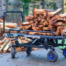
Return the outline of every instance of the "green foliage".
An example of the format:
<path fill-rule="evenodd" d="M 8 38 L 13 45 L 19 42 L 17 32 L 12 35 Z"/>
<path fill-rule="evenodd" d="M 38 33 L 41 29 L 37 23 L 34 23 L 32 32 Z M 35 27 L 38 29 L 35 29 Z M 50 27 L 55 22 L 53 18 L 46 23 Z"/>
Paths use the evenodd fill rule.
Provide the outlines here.
<path fill-rule="evenodd" d="M 9 0 L 6 0 L 7 3 Z"/>
<path fill-rule="evenodd" d="M 19 0 L 25 3 L 32 2 L 34 1 L 32 0 Z"/>
<path fill-rule="evenodd" d="M 33 2 L 33 0 L 19 0 L 24 3 L 24 18 L 26 14 L 27 15 L 28 15 L 29 9 L 29 4 L 27 4 L 25 3 Z"/>
<path fill-rule="evenodd" d="M 56 2 L 51 2 L 49 4 L 51 5 L 51 9 L 52 7 L 55 11 L 56 9 Z"/>

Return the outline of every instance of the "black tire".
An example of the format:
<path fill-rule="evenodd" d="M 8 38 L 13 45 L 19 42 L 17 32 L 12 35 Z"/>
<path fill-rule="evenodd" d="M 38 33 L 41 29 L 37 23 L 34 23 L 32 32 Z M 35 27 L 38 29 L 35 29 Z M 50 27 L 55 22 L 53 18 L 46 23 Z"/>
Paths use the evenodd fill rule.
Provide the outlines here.
<path fill-rule="evenodd" d="M 64 49 L 63 52 L 64 57 L 66 58 L 66 49 Z"/>
<path fill-rule="evenodd" d="M 30 55 L 32 50 L 31 48 L 26 48 L 26 51 L 27 55 Z"/>
<path fill-rule="evenodd" d="M 15 56 L 16 52 L 15 53 L 15 48 L 11 48 L 11 56 L 14 60 Z"/>
<path fill-rule="evenodd" d="M 55 62 L 57 60 L 58 56 L 56 52 L 54 51 L 50 51 L 47 55 L 48 60 L 51 62 Z M 52 57 L 51 58 L 51 56 L 52 56 Z"/>

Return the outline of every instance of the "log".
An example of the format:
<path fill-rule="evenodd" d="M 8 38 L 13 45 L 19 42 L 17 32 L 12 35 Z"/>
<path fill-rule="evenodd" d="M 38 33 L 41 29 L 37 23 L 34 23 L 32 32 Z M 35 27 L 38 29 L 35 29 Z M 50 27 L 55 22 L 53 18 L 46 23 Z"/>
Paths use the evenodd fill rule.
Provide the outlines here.
<path fill-rule="evenodd" d="M 66 11 L 64 14 L 60 14 L 60 17 L 66 17 Z"/>
<path fill-rule="evenodd" d="M 1 20 L 0 18 L 0 22 L 3 22 L 2 18 Z"/>
<path fill-rule="evenodd" d="M 57 29 L 55 33 L 57 36 L 60 35 L 60 27 L 57 27 Z"/>
<path fill-rule="evenodd" d="M 57 23 L 53 25 L 57 26 L 61 26 L 65 24 L 62 22 L 57 22 Z"/>
<path fill-rule="evenodd" d="M 53 28 L 56 33 L 57 28 L 54 26 L 52 26 L 48 25 L 49 29 L 53 30 Z"/>
<path fill-rule="evenodd" d="M 33 13 L 34 11 L 34 18 L 36 13 L 37 16 L 38 15 L 43 15 L 45 11 L 46 12 L 48 10 L 44 9 L 37 9 L 35 7 Z"/>
<path fill-rule="evenodd" d="M 40 21 L 40 25 L 44 25 L 42 24 L 46 21 Z"/>
<path fill-rule="evenodd" d="M 65 24 L 66 20 L 66 13 L 64 14 L 60 14 L 53 17 L 49 22 L 50 25 L 52 25 L 58 22 L 59 21 L 63 21 Z"/>
<path fill-rule="evenodd" d="M 16 28 L 17 27 L 17 23 L 5 23 L 5 27 L 14 28 Z M 3 23 L 0 23 L 0 26 L 3 26 Z"/>
<path fill-rule="evenodd" d="M 31 39 L 24 37 L 23 36 L 21 40 L 33 41 Z"/>
<path fill-rule="evenodd" d="M 3 50 L 5 47 L 9 42 L 8 38 L 2 46 L 1 46 L 0 50 Z"/>
<path fill-rule="evenodd" d="M 38 25 L 38 29 L 39 27 L 42 31 L 43 29 L 43 25 Z"/>
<path fill-rule="evenodd" d="M 60 29 L 61 36 L 63 36 L 63 33 L 66 32 L 66 26 L 62 26 Z M 64 34 L 65 36 L 66 34 L 66 33 Z"/>
<path fill-rule="evenodd" d="M 3 35 L 3 30 L 0 29 L 0 35 Z"/>
<path fill-rule="evenodd" d="M 56 35 L 62 35 L 63 37 L 63 31 L 60 30 L 64 30 L 66 27 L 64 26 L 60 26 L 58 27 L 57 28 Z"/>
<path fill-rule="evenodd" d="M 26 30 L 31 29 L 31 25 L 27 25 L 29 26 L 23 26 L 22 30 L 23 29 Z"/>
<path fill-rule="evenodd" d="M 29 25 L 29 22 L 24 22 L 19 24 L 24 26 L 26 25 Z"/>
<path fill-rule="evenodd" d="M 66 32 L 66 30 L 66 29 L 64 29 L 59 32 L 61 32 L 61 36 L 63 36 L 63 33 Z M 66 36 L 66 33 L 64 35 Z"/>
<path fill-rule="evenodd" d="M 45 9 L 37 9 L 35 8 L 33 12 L 34 12 L 34 16 L 35 18 L 39 16 L 37 15 L 44 15 L 44 19 L 46 19 L 47 15 L 51 17 L 61 12 L 62 9 L 60 8 L 55 11 L 56 12 L 51 12 Z"/>
<path fill-rule="evenodd" d="M 32 21 L 34 17 L 30 15 L 29 14 L 27 18 L 26 16 L 26 20 L 29 22 L 31 19 Z"/>
<path fill-rule="evenodd" d="M 39 21 L 38 18 L 39 20 L 38 16 L 37 18 L 34 18 L 33 21 L 35 22 Z"/>
<path fill-rule="evenodd" d="M 48 27 L 43 27 L 43 31 L 49 31 L 52 30 Z"/>
<path fill-rule="evenodd" d="M 28 22 L 30 23 L 28 24 L 33 24 L 35 22 L 32 20 Z"/>
<path fill-rule="evenodd" d="M 54 12 L 49 12 L 47 13 L 53 16 L 58 14 L 63 10 L 60 8 L 58 9 Z"/>
<path fill-rule="evenodd" d="M 31 28 L 35 31 L 42 31 L 42 29 L 38 27 L 33 27 Z"/>
<path fill-rule="evenodd" d="M 49 24 L 49 23 L 45 21 L 43 24 L 44 26 L 48 26 Z"/>
<path fill-rule="evenodd" d="M 45 22 L 44 16 L 42 17 L 41 18 L 41 22 Z"/>
<path fill-rule="evenodd" d="M 5 37 L 4 39 L 0 41 L 0 45 L 4 43 L 6 43 L 4 42 L 8 39 Z"/>
<path fill-rule="evenodd" d="M 36 22 L 31 24 L 32 28 L 34 25 L 34 27 L 38 26 L 38 21 Z"/>
<path fill-rule="evenodd" d="M 48 23 L 52 17 L 53 18 L 56 14 L 57 16 L 61 11 L 63 9 L 58 8 L 60 9 L 58 9 L 54 12 L 49 12 L 47 13 L 47 17 L 45 17 L 47 20 Z"/>
<path fill-rule="evenodd" d="M 30 32 L 28 33 L 34 35 L 35 34 L 39 34 L 36 32 Z"/>
<path fill-rule="evenodd" d="M 5 27 L 5 30 L 11 29 L 13 28 Z M 3 26 L 0 26 L 0 29 L 3 29 Z"/>
<path fill-rule="evenodd" d="M 9 43 L 4 47 L 3 52 L 6 53 L 9 48 L 10 48 L 11 44 L 10 40 Z"/>
<path fill-rule="evenodd" d="M 24 22 L 20 24 L 20 29 L 30 29 L 31 27 L 31 25 L 29 25 L 29 22 Z"/>

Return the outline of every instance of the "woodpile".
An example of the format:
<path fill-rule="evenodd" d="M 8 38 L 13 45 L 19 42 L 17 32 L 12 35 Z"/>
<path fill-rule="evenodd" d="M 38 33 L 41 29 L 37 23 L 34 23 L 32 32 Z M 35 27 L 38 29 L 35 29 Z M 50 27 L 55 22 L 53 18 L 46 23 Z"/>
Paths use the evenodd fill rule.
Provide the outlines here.
<path fill-rule="evenodd" d="M 16 43 L 14 42 L 16 41 L 10 41 L 15 38 L 6 38 L 3 34 L 3 20 L 0 19 L 0 48 L 0 52 L 5 52 L 3 53 L 7 52 L 11 52 L 11 45 Z M 6 31 L 6 34 L 8 29 L 17 28 L 17 23 L 9 23 L 5 22 L 5 33 Z M 25 44 L 23 43 L 28 43 L 29 41 L 33 41 L 32 40 L 27 38 L 21 37 L 19 37 L 18 40 L 21 45 L 21 43 Z M 20 47 L 16 48 L 15 46 L 17 52 L 20 51 L 22 51 L 26 49 L 24 47 Z M 18 31 L 11 31 L 11 33 L 16 33 Z M 38 48 L 33 48 L 35 50 Z M 3 40 L 1 37 L 4 37 Z"/>
<path fill-rule="evenodd" d="M 8 38 L 4 37 L 4 39 L 0 41 L 0 52 L 5 52 L 3 53 L 7 52 L 11 52 L 11 45 L 16 43 L 14 42 L 16 41 L 10 41 L 15 38 Z M 19 37 L 18 39 L 19 43 L 27 43 L 32 40 L 22 37 Z M 26 49 L 24 47 L 20 47 L 16 48 L 15 46 L 16 51 L 22 51 Z"/>
<path fill-rule="evenodd" d="M 63 36 L 63 32 L 65 32 L 66 31 L 66 27 L 64 26 L 66 23 L 66 13 L 62 14 L 60 14 L 60 13 L 62 9 L 60 9 L 60 8 L 53 12 L 54 11 L 49 11 L 45 9 L 37 9 L 35 8 L 33 12 L 34 15 L 33 16 L 29 15 L 26 17 L 26 20 L 29 22 L 22 23 L 20 24 L 20 28 L 24 30 L 28 30 L 41 31 L 51 31 L 53 29 L 56 35 L 60 35 Z M 47 33 L 33 32 L 26 32 L 29 34 L 35 34 L 48 35 L 54 35 L 51 33 Z"/>
<path fill-rule="evenodd" d="M 11 47 L 11 43 L 10 39 L 6 38 L 3 34 L 3 21 L 4 20 L 0 19 L 0 52 L 7 52 L 9 48 L 10 45 Z M 16 28 L 17 27 L 17 23 L 9 23 L 5 22 L 5 32 L 6 34 L 8 29 Z M 12 32 L 13 32 L 13 31 L 12 30 Z"/>
<path fill-rule="evenodd" d="M 29 22 L 24 22 L 20 24 L 20 29 L 24 30 L 28 30 L 41 31 L 49 31 L 54 30 L 55 34 L 58 36 L 63 36 L 63 34 L 66 30 L 66 26 L 63 25 L 66 25 L 66 13 L 62 14 L 60 14 L 60 13 L 62 9 L 60 9 L 60 8 L 53 12 L 54 11 L 49 11 L 45 9 L 37 9 L 35 8 L 33 12 L 34 15 L 33 16 L 29 15 L 26 17 L 26 20 Z M 4 35 L 4 39 L 0 41 L 0 52 L 3 52 L 1 51 L 6 52 L 10 52 L 11 50 L 11 48 L 9 48 L 13 42 L 15 45 L 15 41 L 10 41 L 14 38 L 6 38 Z M 15 23 L 9 23 L 5 22 L 5 27 L 6 31 L 5 31 L 7 34 L 7 30 L 12 28 L 16 28 L 17 26 L 17 24 Z M 18 39 L 19 43 L 24 43 L 22 44 L 27 43 L 30 41 L 33 41 L 31 39 L 23 37 L 19 37 Z M 27 32 L 21 31 L 21 33 L 33 34 L 48 35 L 55 35 L 51 33 L 34 32 L 29 32 L 25 31 Z M 2 22 L 4 21 L 0 20 L 0 36 L 3 36 L 3 23 Z M 25 49 L 24 47 L 20 47 L 15 49 L 17 50 L 16 51 L 26 50 Z M 11 33 L 16 33 L 16 31 L 12 31 Z M 66 33 L 64 34 L 65 36 L 66 34 Z M 35 47 L 34 49 L 36 49 Z"/>
<path fill-rule="evenodd" d="M 0 19 L 0 52 L 10 52 L 11 50 L 10 46 L 12 45 L 11 38 L 6 38 L 3 34 L 3 21 L 4 20 Z M 17 23 L 9 23 L 5 22 L 5 32 L 7 33 L 8 28 L 9 29 L 16 28 L 17 27 Z M 16 50 L 19 49 L 18 47 Z M 22 49 L 20 48 L 21 49 L 17 51 L 19 51 Z M 14 33 L 14 31 L 11 32 Z M 3 36 L 3 40 L 2 38 Z M 13 40 L 13 42 L 14 42 L 14 41 Z M 22 48 L 23 48 L 23 47 L 22 46 Z"/>
<path fill-rule="evenodd" d="M 5 29 L 6 31 L 5 30 L 6 34 L 8 29 L 16 28 L 17 27 L 17 23 L 5 23 Z M 3 35 L 3 22 L 0 22 L 0 34 Z"/>

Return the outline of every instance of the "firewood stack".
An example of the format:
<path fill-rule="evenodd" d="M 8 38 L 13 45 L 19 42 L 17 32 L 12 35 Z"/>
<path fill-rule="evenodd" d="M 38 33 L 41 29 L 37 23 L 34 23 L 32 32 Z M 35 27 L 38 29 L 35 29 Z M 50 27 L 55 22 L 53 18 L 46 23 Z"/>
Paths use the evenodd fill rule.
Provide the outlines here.
<path fill-rule="evenodd" d="M 29 22 L 22 23 L 20 24 L 20 28 L 24 30 L 28 30 L 41 31 L 52 31 L 50 30 L 54 29 L 54 32 L 57 34 L 55 35 L 59 35 L 63 36 L 63 32 L 66 31 L 66 27 L 64 26 L 66 23 L 66 13 L 62 14 L 60 14 L 60 13 L 62 9 L 60 9 L 60 8 L 55 11 L 56 12 L 49 11 L 45 9 L 37 9 L 35 8 L 33 12 L 34 16 L 28 15 L 28 17 L 26 17 L 26 20 Z M 51 33 L 47 33 L 33 32 L 24 32 L 30 34 L 35 34 L 48 35 L 54 35 Z"/>
<path fill-rule="evenodd" d="M 15 38 L 8 38 L 3 35 L 3 21 L 4 20 L 0 19 L 0 52 L 5 52 L 3 53 L 7 52 L 11 52 L 11 45 L 16 43 L 14 42 L 16 41 L 10 41 Z M 7 30 L 10 29 L 17 28 L 17 23 L 9 23 L 5 22 L 5 32 L 7 35 Z M 27 43 L 30 41 L 33 41 L 31 39 L 22 37 L 18 37 L 19 44 L 20 43 L 24 43 L 22 44 Z M 15 46 L 16 52 L 19 51 L 25 50 L 25 48 L 24 47 L 20 47 L 16 48 Z M 11 33 L 16 33 L 18 31 L 11 31 Z M 35 50 L 38 48 L 33 48 Z M 3 36 L 3 40 L 2 38 Z"/>
<path fill-rule="evenodd" d="M 17 23 L 5 23 L 5 32 L 7 33 L 8 28 L 9 29 L 16 28 L 17 27 Z M 0 22 L 0 35 L 3 35 L 3 22 Z M 13 32 L 13 31 L 12 30 L 12 32 Z"/>
<path fill-rule="evenodd" d="M 5 51 L 3 52 L 7 52 L 9 49 L 10 44 L 11 46 L 11 40 L 10 42 L 11 37 L 10 39 L 5 37 L 3 34 L 3 21 L 4 20 L 0 19 L 0 52 Z M 9 23 L 5 22 L 5 32 L 6 34 L 8 29 L 16 28 L 17 27 L 17 23 Z M 11 32 L 14 33 L 14 31 Z"/>

